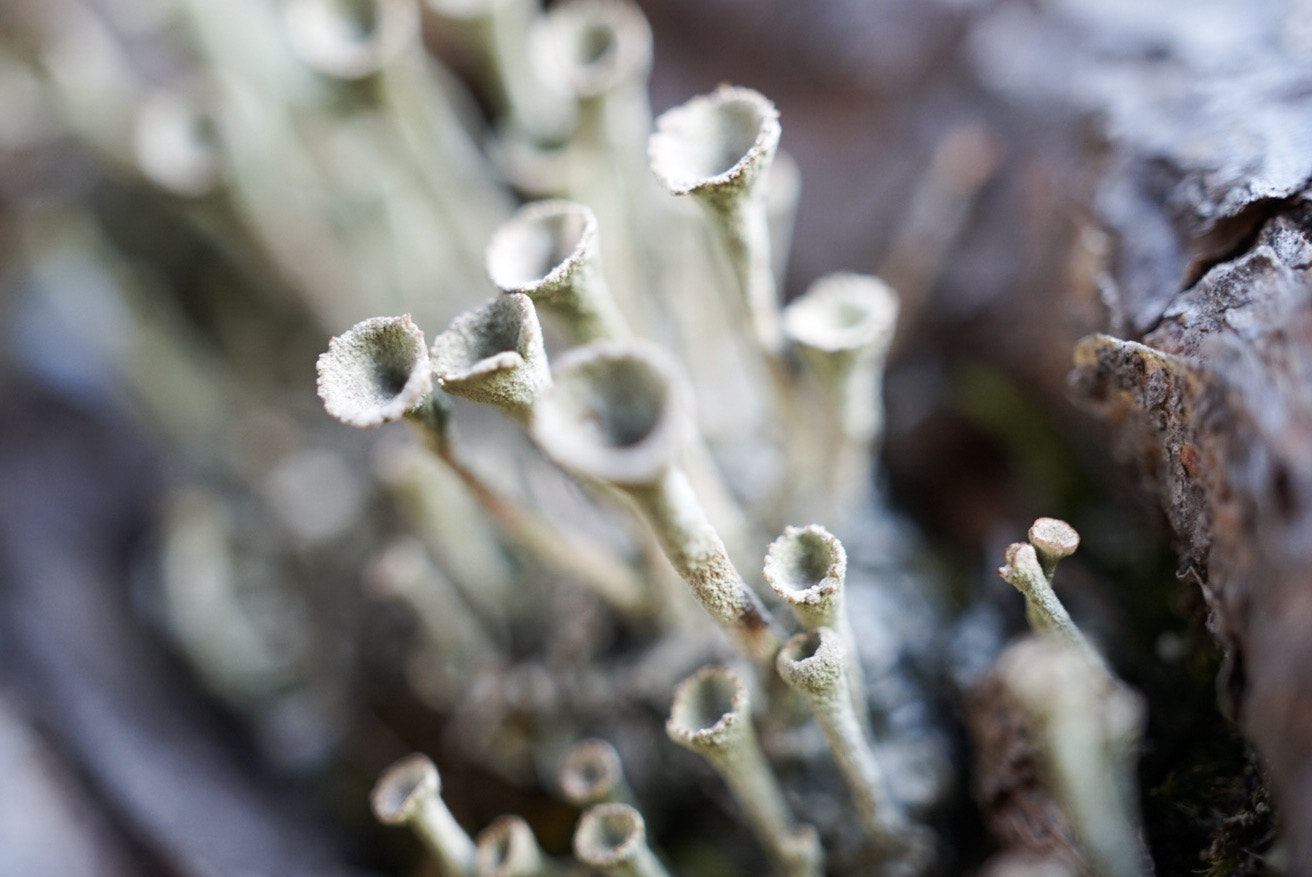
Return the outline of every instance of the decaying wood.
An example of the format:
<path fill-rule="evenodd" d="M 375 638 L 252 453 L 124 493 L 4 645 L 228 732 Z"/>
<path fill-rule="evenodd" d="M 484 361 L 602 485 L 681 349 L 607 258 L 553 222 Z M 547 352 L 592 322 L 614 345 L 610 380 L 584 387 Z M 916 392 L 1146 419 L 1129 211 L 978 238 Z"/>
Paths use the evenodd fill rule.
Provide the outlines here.
<path fill-rule="evenodd" d="M 1198 283 L 1172 301 L 1159 325 L 1144 336 L 1144 345 L 1099 336 L 1080 346 L 1072 382 L 1079 397 L 1117 426 L 1118 441 L 1152 479 L 1178 539 L 1187 580 L 1200 586 L 1209 608 L 1209 627 L 1226 654 L 1222 688 L 1239 720 L 1265 760 L 1283 818 L 1296 874 L 1312 869 L 1312 840 L 1298 827 L 1312 824 L 1312 766 L 1307 761 L 1312 732 L 1312 680 L 1305 671 L 1312 657 L 1309 621 L 1312 617 L 1312 535 L 1309 501 L 1312 497 L 1312 293 L 1306 272 L 1312 247 L 1306 209 L 1299 206 L 1270 219 L 1255 242 L 1240 255 L 1212 268 Z"/>

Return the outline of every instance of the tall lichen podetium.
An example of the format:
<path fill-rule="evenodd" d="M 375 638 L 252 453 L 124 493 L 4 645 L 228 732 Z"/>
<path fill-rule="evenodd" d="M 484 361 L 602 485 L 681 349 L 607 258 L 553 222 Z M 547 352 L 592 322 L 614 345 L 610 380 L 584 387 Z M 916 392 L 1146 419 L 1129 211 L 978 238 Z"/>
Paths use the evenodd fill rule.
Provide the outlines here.
<path fill-rule="evenodd" d="M 753 725 L 747 684 L 738 673 L 723 667 L 706 667 L 686 679 L 676 689 L 666 728 L 668 736 L 675 742 L 701 755 L 725 780 L 765 849 L 787 877 L 815 877 L 823 872 L 823 853 L 813 827 L 797 824 L 791 816 L 782 791 L 759 746 Z"/>
<path fill-rule="evenodd" d="M 824 733 L 831 752 L 850 791 L 863 829 L 872 845 L 881 875 L 909 875 L 926 873 L 931 867 L 934 855 L 934 838 L 925 828 L 912 822 L 889 788 L 886 776 L 875 756 L 854 711 L 846 677 L 848 661 L 841 637 L 830 628 L 822 627 L 792 637 L 781 649 L 777 658 L 778 673 L 787 684 L 803 696 Z"/>
<path fill-rule="evenodd" d="M 568 351 L 557 363 L 554 385 L 541 399 L 534 413 L 532 436 L 547 455 L 574 474 L 613 485 L 636 504 L 674 566 L 708 614 L 752 659 L 770 662 L 780 642 L 770 613 L 738 573 L 677 458 L 684 430 L 690 428 L 684 417 L 684 392 L 673 363 L 660 348 L 636 344 L 598 343 Z"/>

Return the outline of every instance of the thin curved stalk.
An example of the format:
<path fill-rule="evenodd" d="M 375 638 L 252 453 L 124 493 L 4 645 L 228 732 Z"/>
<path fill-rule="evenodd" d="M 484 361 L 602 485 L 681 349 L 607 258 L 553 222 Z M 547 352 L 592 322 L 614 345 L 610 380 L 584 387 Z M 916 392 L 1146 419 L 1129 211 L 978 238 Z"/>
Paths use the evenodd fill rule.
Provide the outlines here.
<path fill-rule="evenodd" d="M 1000 576 L 1025 596 L 1027 621 L 1035 632 L 1054 634 L 1077 646 L 1095 666 L 1105 667 L 1102 659 L 1077 627 L 1053 589 L 1053 577 L 1059 560 L 1075 552 L 1079 543 L 1078 533 L 1068 523 L 1050 518 L 1040 518 L 1029 530 L 1029 543 L 1013 543 L 1006 548 L 1004 565 L 997 571 Z"/>

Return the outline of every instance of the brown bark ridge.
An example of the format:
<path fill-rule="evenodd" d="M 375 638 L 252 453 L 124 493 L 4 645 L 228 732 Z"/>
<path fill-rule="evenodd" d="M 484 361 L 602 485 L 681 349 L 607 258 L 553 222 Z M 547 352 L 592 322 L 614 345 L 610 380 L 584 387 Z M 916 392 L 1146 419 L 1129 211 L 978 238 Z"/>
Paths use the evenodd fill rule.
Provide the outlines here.
<path fill-rule="evenodd" d="M 1312 873 L 1312 676 L 1312 462 L 1312 204 L 1306 198 L 1312 164 L 1312 81 L 1293 64 L 1278 72 L 1267 59 L 1260 74 L 1204 76 L 1158 108 L 1160 115 L 1114 146 L 1115 156 L 1103 184 L 1102 215 L 1119 246 L 1119 262 L 1106 297 L 1112 323 L 1125 338 L 1095 335 L 1078 344 L 1070 383 L 1074 398 L 1112 423 L 1121 452 L 1138 461 L 1154 488 L 1178 541 L 1184 581 L 1198 585 L 1207 604 L 1209 628 L 1224 651 L 1221 695 L 1264 760 L 1282 824 L 1291 873 Z"/>

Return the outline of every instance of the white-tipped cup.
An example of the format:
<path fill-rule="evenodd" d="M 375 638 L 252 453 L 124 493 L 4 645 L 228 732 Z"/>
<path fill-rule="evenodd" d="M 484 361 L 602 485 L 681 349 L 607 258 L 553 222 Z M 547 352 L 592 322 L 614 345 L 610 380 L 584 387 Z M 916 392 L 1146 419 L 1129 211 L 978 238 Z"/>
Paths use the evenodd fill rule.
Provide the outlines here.
<path fill-rule="evenodd" d="M 611 744 L 602 739 L 589 739 L 580 742 L 570 749 L 562 760 L 558 778 L 558 784 L 565 799 L 576 806 L 582 807 L 600 803 L 620 802 L 627 803 L 629 795 L 619 754 Z"/>
<path fill-rule="evenodd" d="M 801 625 L 809 631 L 824 627 L 835 630 L 842 639 L 847 661 L 846 674 L 854 709 L 863 727 L 867 724 L 867 699 L 863 672 L 855 638 L 845 607 L 846 553 L 840 541 L 820 525 L 811 525 L 804 528 L 790 527 L 768 547 L 763 573 L 766 580 L 779 598 L 789 606 Z"/>
<path fill-rule="evenodd" d="M 562 90 L 572 94 L 582 101 L 592 100 L 632 85 L 644 83 L 650 71 L 653 53 L 651 29 L 639 6 L 627 0 L 566 0 L 553 5 L 534 32 L 533 47 L 544 76 L 555 81 Z"/>

